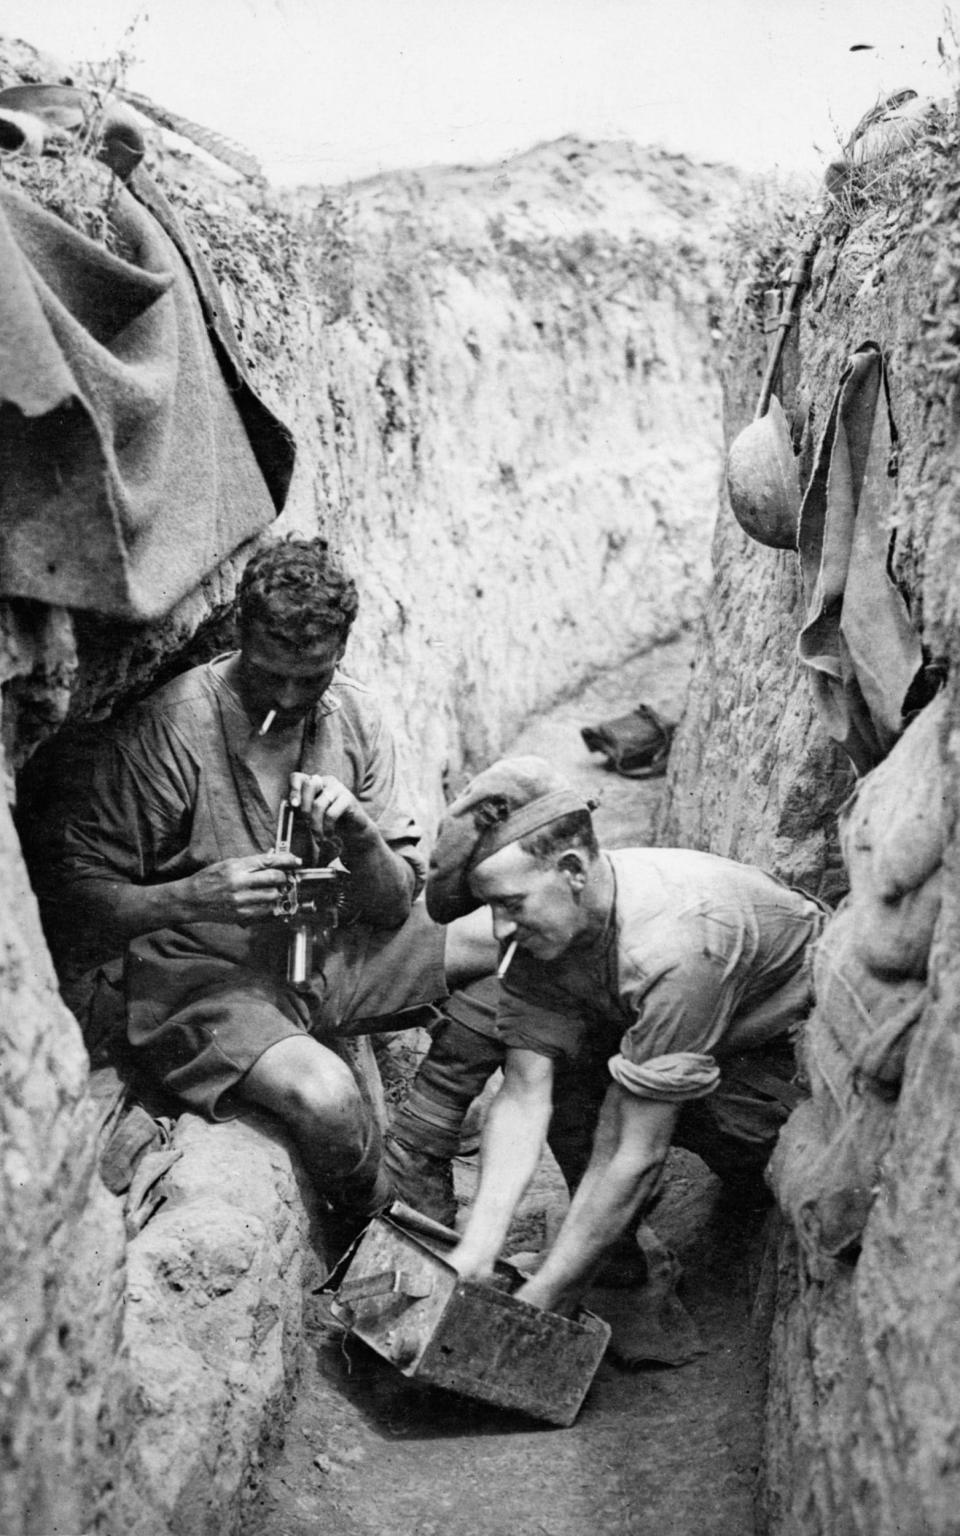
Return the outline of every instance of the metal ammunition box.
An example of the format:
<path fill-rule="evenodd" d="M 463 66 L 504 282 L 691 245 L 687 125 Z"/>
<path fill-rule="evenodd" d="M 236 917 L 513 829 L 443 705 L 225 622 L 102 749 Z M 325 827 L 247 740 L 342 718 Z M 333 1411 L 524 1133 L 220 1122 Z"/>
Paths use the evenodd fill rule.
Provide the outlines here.
<path fill-rule="evenodd" d="M 575 1320 L 535 1308 L 500 1287 L 517 1278 L 507 1265 L 498 1266 L 498 1284 L 490 1285 L 462 1280 L 443 1256 L 443 1248 L 456 1241 L 456 1235 L 397 1204 L 366 1227 L 333 1298 L 330 1310 L 352 1333 L 408 1377 L 560 1425 L 573 1423 L 603 1356 L 611 1332 L 606 1322 L 582 1310 Z M 412 1218 L 418 1230 L 408 1229 Z"/>

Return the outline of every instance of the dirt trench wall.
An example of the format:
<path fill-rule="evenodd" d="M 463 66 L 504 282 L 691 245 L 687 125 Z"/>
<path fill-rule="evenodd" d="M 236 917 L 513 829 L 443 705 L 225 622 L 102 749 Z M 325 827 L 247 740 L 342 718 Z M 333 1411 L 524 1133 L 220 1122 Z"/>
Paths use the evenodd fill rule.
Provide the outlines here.
<path fill-rule="evenodd" d="M 126 1372 L 119 1352 L 125 1257 L 124 1226 L 118 1203 L 104 1188 L 98 1176 L 93 1108 L 87 1093 L 87 1059 L 75 1021 L 61 1002 L 16 835 L 5 803 L 0 806 L 0 858 L 5 876 L 0 904 L 0 1054 L 3 1154 L 0 1163 L 0 1420 L 0 1530 L 49 1536 L 94 1530 L 109 1508 L 119 1466 L 119 1433 L 128 1413 Z"/>
<path fill-rule="evenodd" d="M 956 250 L 957 192 L 950 171 L 955 131 L 942 123 L 919 148 L 878 176 L 868 197 L 848 199 L 826 219 L 826 204 L 770 229 L 759 265 L 772 275 L 816 218 L 826 233 L 799 328 L 799 407 L 811 413 L 801 462 L 807 474 L 846 357 L 863 340 L 877 341 L 889 358 L 893 412 L 901 437 L 894 564 L 931 660 L 946 666 L 948 727 L 942 765 L 948 833 L 942 908 L 930 955 L 928 1002 L 909 1049 L 891 1146 L 883 1161 L 860 1251 L 810 1270 L 788 1235 L 780 1252 L 780 1295 L 773 1336 L 768 1413 L 766 1517 L 769 1536 L 951 1536 L 960 1506 L 960 1357 L 960 1172 L 955 1137 L 960 989 L 957 748 L 960 701 L 954 675 L 960 652 L 960 523 L 957 516 L 957 327 L 960 272 Z M 725 508 L 714 541 L 715 581 L 698 653 L 688 711 L 673 756 L 665 839 L 714 847 L 837 895 L 846 877 L 836 843 L 836 812 L 854 778 L 820 723 L 794 653 L 802 610 L 795 555 L 765 548 L 747 538 Z M 725 414 L 728 439 L 750 420 L 765 351 L 753 296 L 741 285 L 725 368 Z"/>
<path fill-rule="evenodd" d="M 744 188 L 734 173 L 651 151 L 563 139 L 489 171 L 438 170 L 365 182 L 334 196 L 308 192 L 254 203 L 168 158 L 153 169 L 211 261 L 259 390 L 297 435 L 298 463 L 280 530 L 323 531 L 345 551 L 361 585 L 362 607 L 346 662 L 381 691 L 393 715 L 413 793 L 429 826 L 442 804 L 442 783 L 494 755 L 532 707 L 574 690 L 583 677 L 662 640 L 697 619 L 709 576 L 709 548 L 722 456 L 717 359 L 718 237 Z M 8 758 L 17 767 L 68 708 L 73 720 L 104 713 L 149 684 L 199 629 L 208 648 L 224 636 L 215 626 L 232 594 L 237 562 L 229 561 L 161 623 L 124 634 L 92 617 L 72 621 L 77 653 L 59 658 L 56 682 L 28 656 L 12 666 L 3 719 Z M 6 623 L 45 623 L 31 611 Z"/>
<path fill-rule="evenodd" d="M 740 188 L 732 173 L 630 148 L 562 142 L 487 173 L 439 172 L 367 183 L 341 198 L 252 199 L 168 155 L 154 169 L 213 264 L 262 396 L 295 431 L 300 453 L 289 505 L 276 530 L 322 531 L 352 559 L 364 601 L 347 664 L 381 693 L 395 722 L 418 810 L 432 826 L 447 782 L 494 753 L 529 709 L 696 619 L 705 589 L 722 449 L 713 324 L 720 275 L 713 240 Z M 120 1205 L 97 1180 L 97 1137 L 79 1031 L 59 1000 L 12 826 L 0 841 L 0 1017 L 10 1037 L 0 1111 L 8 1150 L 0 1172 L 7 1246 L 2 1273 L 4 1396 L 0 1442 L 3 1529 L 11 1536 L 230 1528 L 267 1419 L 276 1417 L 298 1341 L 298 1262 L 305 1220 L 287 1153 L 263 1145 L 256 1192 L 271 1208 L 249 1212 L 249 1189 L 218 1191 L 214 1171 L 233 1143 L 217 1136 L 198 1175 L 190 1146 L 163 1186 L 166 1204 L 126 1251 Z M 240 554 L 209 574 L 162 624 L 126 628 L 32 603 L 0 604 L 0 672 L 5 785 L 27 788 L 42 743 L 107 715 L 171 668 L 224 646 Z M 243 1228 L 251 1262 L 242 1277 L 218 1250 L 216 1232 Z M 208 1249 L 179 1252 L 211 1200 L 218 1211 Z M 249 1358 L 233 1361 L 222 1339 L 250 1340 Z M 175 1292 L 185 1285 L 192 1301 L 178 1310 Z"/>
<path fill-rule="evenodd" d="M 440 170 L 370 181 L 349 190 L 341 203 L 300 194 L 285 213 L 308 224 L 311 242 L 299 251 L 272 214 L 245 258 L 263 261 L 261 276 L 247 283 L 221 228 L 204 222 L 213 262 L 260 376 L 295 430 L 302 456 L 286 523 L 327 528 L 341 541 L 362 586 L 363 607 L 347 663 L 386 697 L 401 743 L 406 769 L 428 826 L 441 806 L 441 784 L 495 756 L 529 709 L 574 689 L 582 677 L 663 639 L 697 617 L 708 577 L 707 527 L 712 527 L 721 450 L 713 308 L 719 272 L 714 241 L 738 188 L 730 174 L 625 146 L 585 145 L 572 140 L 543 147 L 491 171 Z M 263 304 L 276 293 L 282 300 L 279 335 L 264 336 Z"/>

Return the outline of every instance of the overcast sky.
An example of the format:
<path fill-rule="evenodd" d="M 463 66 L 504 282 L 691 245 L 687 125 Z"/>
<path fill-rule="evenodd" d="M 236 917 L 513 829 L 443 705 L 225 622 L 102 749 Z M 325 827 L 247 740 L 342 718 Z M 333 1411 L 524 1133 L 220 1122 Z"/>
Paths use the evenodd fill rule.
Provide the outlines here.
<path fill-rule="evenodd" d="M 938 60 L 938 35 L 949 42 L 955 24 L 943 0 L 1 0 L 0 27 L 64 60 L 109 58 L 123 46 L 135 56 L 126 82 L 166 106 L 236 139 L 255 154 L 276 183 L 332 183 L 400 166 L 493 162 L 570 131 L 592 138 L 627 138 L 755 169 L 807 170 L 817 175 L 879 92 L 911 86 L 922 93 L 945 95 L 953 82 Z"/>

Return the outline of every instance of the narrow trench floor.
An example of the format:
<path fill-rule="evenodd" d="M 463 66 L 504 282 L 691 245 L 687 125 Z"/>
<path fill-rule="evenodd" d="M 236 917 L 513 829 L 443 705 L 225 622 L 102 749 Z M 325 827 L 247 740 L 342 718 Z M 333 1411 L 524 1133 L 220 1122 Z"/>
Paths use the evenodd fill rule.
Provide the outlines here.
<path fill-rule="evenodd" d="M 649 1223 L 683 1263 L 682 1297 L 707 1351 L 681 1367 L 625 1370 L 604 1359 L 575 1425 L 561 1429 L 410 1381 L 362 1344 L 331 1325 L 321 1299 L 309 1297 L 301 1377 L 283 1441 L 243 1526 L 244 1536 L 628 1536 L 753 1536 L 764 1371 L 768 1216 L 729 1209 L 713 1176 L 690 1153 L 673 1152 L 665 1194 Z M 609 774 L 583 749 L 578 727 L 614 717 L 642 700 L 670 714 L 679 714 L 692 654 L 685 638 L 634 661 L 529 723 L 510 749 L 549 756 L 582 791 L 603 799 L 596 817 L 602 844 L 618 846 L 650 840 L 664 781 L 632 781 Z M 555 1165 L 547 1157 L 517 1216 L 510 1251 L 538 1246 L 535 1238 L 555 1229 L 567 1197 Z M 458 1199 L 467 1204 L 476 1180 L 475 1159 L 460 1159 L 456 1171 Z"/>

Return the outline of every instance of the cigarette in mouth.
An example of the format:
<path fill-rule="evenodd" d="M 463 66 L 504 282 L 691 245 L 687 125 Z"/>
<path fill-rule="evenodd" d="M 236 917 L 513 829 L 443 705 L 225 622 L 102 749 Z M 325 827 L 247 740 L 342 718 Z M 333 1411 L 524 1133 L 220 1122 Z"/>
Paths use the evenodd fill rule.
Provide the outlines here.
<path fill-rule="evenodd" d="M 501 960 L 496 973 L 498 979 L 502 979 L 506 973 L 514 957 L 517 947 L 517 940 L 513 939 L 509 944 Z"/>
<path fill-rule="evenodd" d="M 269 731 L 276 717 L 276 709 L 270 709 L 264 718 L 259 728 L 258 735 L 263 736 Z"/>

